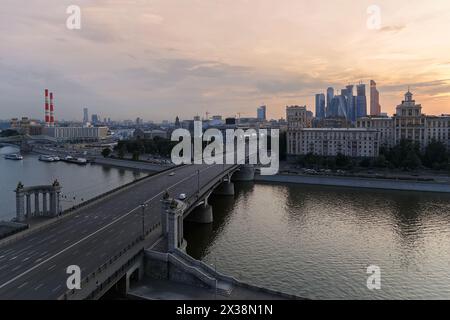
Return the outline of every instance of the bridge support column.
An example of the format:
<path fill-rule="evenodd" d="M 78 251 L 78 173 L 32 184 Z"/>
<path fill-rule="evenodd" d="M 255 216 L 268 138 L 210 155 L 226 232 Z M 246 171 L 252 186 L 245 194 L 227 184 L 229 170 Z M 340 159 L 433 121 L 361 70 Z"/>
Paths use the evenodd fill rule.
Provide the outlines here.
<path fill-rule="evenodd" d="M 229 179 L 225 181 L 214 190 L 213 193 L 214 195 L 227 196 L 234 196 L 235 192 L 234 187 L 234 183 L 229 180 L 231 179 Z"/>
<path fill-rule="evenodd" d="M 208 204 L 208 198 L 206 198 L 203 203 L 194 209 L 189 215 L 186 220 L 190 222 L 198 223 L 203 224 L 211 224 L 213 221 L 213 213 L 212 206 Z"/>
<path fill-rule="evenodd" d="M 43 216 L 47 216 L 48 214 L 48 205 L 47 192 L 43 192 L 43 210 L 42 214 Z"/>
<path fill-rule="evenodd" d="M 37 192 L 34 193 L 35 199 L 34 201 L 35 209 L 34 215 L 36 216 L 39 216 L 40 214 L 40 210 L 39 197 L 39 193 Z"/>
<path fill-rule="evenodd" d="M 31 218 L 32 214 L 31 213 L 31 196 L 30 194 L 26 194 L 26 219 Z"/>
<path fill-rule="evenodd" d="M 250 181 L 254 181 L 255 171 L 255 169 L 253 165 L 242 165 L 239 170 L 240 171 L 235 172 L 233 176 L 232 177 L 232 181 L 241 181 L 245 182 Z"/>
<path fill-rule="evenodd" d="M 22 222 L 26 220 L 25 213 L 25 209 L 24 198 L 25 194 L 23 188 L 24 190 L 24 187 L 20 181 L 15 191 L 16 193 L 16 219 L 18 222 Z"/>
<path fill-rule="evenodd" d="M 176 249 L 185 250 L 186 244 L 184 240 L 183 219 L 183 205 L 180 201 L 172 200 L 170 206 L 169 210 L 167 210 L 167 214 L 168 232 L 167 236 L 168 242 L 168 251 L 172 252 Z"/>

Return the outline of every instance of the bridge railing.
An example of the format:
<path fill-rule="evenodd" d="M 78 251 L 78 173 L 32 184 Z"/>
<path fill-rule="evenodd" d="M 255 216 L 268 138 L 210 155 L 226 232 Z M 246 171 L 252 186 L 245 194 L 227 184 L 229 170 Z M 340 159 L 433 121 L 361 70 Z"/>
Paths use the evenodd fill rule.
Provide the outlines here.
<path fill-rule="evenodd" d="M 142 253 L 145 247 L 145 241 L 147 236 L 149 235 L 162 225 L 158 222 L 148 229 L 146 231 L 145 236 L 141 235 L 137 237 L 126 246 L 92 272 L 82 279 L 81 284 L 81 290 L 89 286 L 90 284 L 95 283 L 96 287 L 90 293 L 86 295 L 86 299 L 94 298 L 107 286 L 122 276 L 126 268 L 136 261 L 137 257 Z M 131 252 L 139 243 L 143 246 L 136 252 L 130 258 L 123 262 L 114 273 L 100 283 L 96 283 L 99 277 L 103 275 L 107 270 L 122 258 Z M 58 299 L 62 300 L 67 300 L 79 294 L 79 290 L 72 289 L 66 292 Z"/>

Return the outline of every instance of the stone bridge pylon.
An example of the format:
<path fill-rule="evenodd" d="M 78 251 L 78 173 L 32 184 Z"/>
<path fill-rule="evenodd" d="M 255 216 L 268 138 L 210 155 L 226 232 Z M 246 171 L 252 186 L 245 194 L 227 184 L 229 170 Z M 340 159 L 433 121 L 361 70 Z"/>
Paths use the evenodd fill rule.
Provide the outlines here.
<path fill-rule="evenodd" d="M 60 196 L 62 187 L 56 179 L 52 185 L 46 185 L 27 187 L 25 187 L 20 181 L 15 191 L 16 195 L 16 222 L 24 222 L 33 217 L 55 217 L 59 215 L 60 211 Z M 32 207 L 32 200 L 34 205 Z"/>

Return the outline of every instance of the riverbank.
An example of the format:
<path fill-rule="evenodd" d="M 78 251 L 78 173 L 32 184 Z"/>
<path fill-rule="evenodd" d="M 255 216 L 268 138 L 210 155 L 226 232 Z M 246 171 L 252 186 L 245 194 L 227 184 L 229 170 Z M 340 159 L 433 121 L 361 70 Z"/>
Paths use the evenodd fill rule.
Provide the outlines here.
<path fill-rule="evenodd" d="M 317 185 L 341 187 L 366 188 L 371 189 L 380 189 L 391 190 L 410 191 L 431 192 L 450 193 L 450 184 L 446 183 L 415 181 L 408 181 L 389 179 L 365 178 L 348 177 L 326 176 L 316 176 L 297 174 L 298 175 L 278 174 L 280 175 L 268 176 L 255 175 L 255 181 L 270 183 L 288 183 L 310 185 Z"/>

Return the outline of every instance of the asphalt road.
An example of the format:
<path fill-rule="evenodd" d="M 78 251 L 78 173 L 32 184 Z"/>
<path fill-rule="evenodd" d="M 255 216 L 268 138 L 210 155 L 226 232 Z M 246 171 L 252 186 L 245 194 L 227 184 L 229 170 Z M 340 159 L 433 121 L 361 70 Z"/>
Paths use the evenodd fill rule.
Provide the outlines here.
<path fill-rule="evenodd" d="M 224 165 L 191 165 L 175 169 L 176 173 L 173 177 L 166 173 L 149 178 L 120 193 L 81 210 L 75 214 L 62 220 L 58 223 L 31 234 L 13 243 L 0 247 L 0 299 L 56 299 L 67 291 L 66 282 L 67 278 L 66 269 L 69 265 L 77 265 L 81 268 L 82 278 L 91 273 L 142 234 L 142 211 L 140 204 L 148 201 L 148 206 L 145 210 L 145 227 L 149 228 L 160 221 L 161 205 L 160 201 L 166 189 L 173 197 L 185 192 L 188 196 L 196 193 L 200 181 L 200 187 L 207 184 L 223 171 Z M 200 179 L 198 179 L 197 170 L 200 170 Z M 151 234 L 156 239 L 159 235 Z"/>

